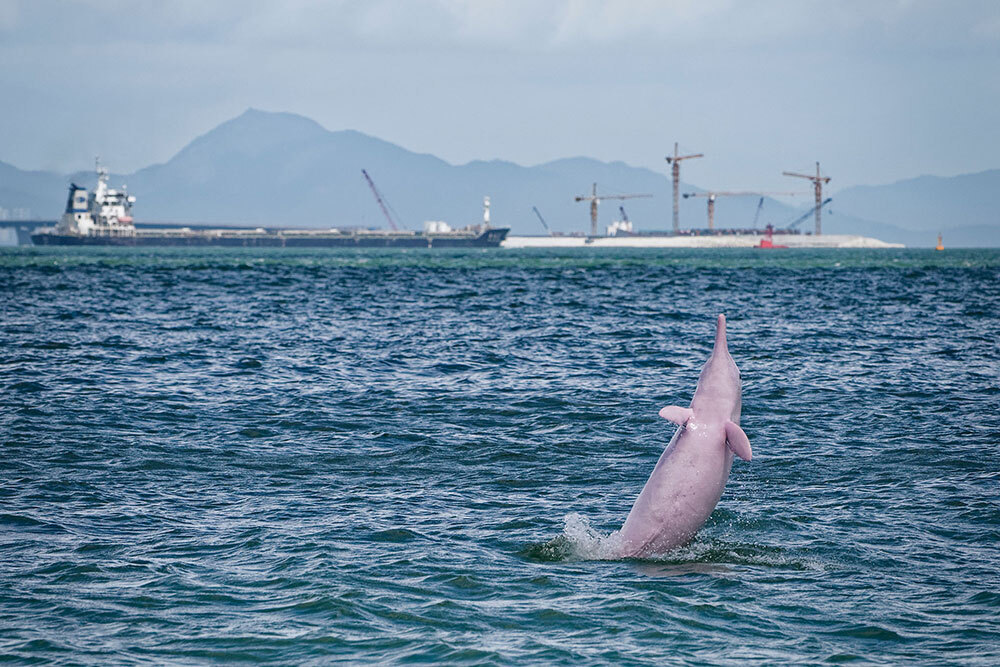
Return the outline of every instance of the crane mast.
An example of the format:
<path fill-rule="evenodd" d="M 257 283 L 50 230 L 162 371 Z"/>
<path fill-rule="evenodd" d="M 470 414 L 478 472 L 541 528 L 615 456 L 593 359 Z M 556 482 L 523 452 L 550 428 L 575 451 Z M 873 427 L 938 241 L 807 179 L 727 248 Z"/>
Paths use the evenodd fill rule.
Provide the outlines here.
<path fill-rule="evenodd" d="M 668 156 L 665 158 L 668 164 L 672 164 L 673 204 L 673 232 L 676 236 L 679 232 L 679 193 L 680 171 L 680 162 L 684 160 L 704 157 L 703 153 L 682 156 L 678 154 L 678 143 L 675 142 L 673 156 Z"/>
<path fill-rule="evenodd" d="M 815 202 L 815 235 L 821 235 L 821 209 L 823 205 L 822 188 L 823 184 L 829 182 L 832 178 L 822 176 L 820 170 L 820 164 L 817 160 L 816 165 L 816 176 L 792 172 L 783 172 L 783 175 L 787 176 L 803 178 L 810 180 L 814 184 Z"/>

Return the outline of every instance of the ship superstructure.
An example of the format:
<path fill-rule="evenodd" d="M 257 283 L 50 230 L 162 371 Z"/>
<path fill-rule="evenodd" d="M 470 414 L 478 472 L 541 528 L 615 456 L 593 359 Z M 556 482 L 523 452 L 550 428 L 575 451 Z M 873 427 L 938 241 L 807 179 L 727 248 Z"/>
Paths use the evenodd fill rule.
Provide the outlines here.
<path fill-rule="evenodd" d="M 126 185 L 119 190 L 108 188 L 109 171 L 96 160 L 96 170 L 98 178 L 96 187 L 93 192 L 88 193 L 87 189 L 71 182 L 65 211 L 55 228 L 56 234 L 102 237 L 135 237 L 136 231 L 131 213 L 132 206 L 136 200 L 134 196 L 128 195 Z"/>

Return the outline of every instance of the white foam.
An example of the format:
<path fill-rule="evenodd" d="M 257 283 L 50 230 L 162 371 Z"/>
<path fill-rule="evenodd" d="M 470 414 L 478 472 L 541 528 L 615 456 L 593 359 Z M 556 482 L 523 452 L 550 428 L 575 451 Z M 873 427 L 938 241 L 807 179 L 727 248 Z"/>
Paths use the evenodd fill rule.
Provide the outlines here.
<path fill-rule="evenodd" d="M 567 541 L 573 558 L 583 560 L 615 560 L 620 558 L 620 535 L 617 530 L 606 536 L 591 526 L 586 518 L 577 513 L 569 513 L 564 518 L 564 526 L 563 535 Z"/>

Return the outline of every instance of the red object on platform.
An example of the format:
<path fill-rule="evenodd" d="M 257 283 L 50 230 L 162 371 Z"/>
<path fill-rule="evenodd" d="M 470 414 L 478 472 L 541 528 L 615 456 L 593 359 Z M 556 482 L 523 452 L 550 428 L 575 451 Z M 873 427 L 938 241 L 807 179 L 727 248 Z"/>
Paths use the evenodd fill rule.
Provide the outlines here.
<path fill-rule="evenodd" d="M 769 224 L 766 227 L 766 233 L 765 238 L 761 239 L 760 244 L 755 247 L 768 249 L 781 248 L 788 248 L 788 245 L 777 245 L 773 243 L 773 226 Z"/>

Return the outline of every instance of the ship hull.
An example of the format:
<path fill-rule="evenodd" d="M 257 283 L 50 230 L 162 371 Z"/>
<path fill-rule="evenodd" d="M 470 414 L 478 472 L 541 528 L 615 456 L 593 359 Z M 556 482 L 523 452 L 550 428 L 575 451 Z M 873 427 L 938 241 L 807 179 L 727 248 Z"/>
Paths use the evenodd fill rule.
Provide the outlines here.
<path fill-rule="evenodd" d="M 378 234 L 313 234 L 289 235 L 269 233 L 256 234 L 226 233 L 166 233 L 152 234 L 140 233 L 134 236 L 90 236 L 47 233 L 31 234 L 32 243 L 39 246 L 114 246 L 235 247 L 266 247 L 397 248 L 437 248 L 500 247 L 510 229 L 500 228 L 487 230 L 477 236 L 461 234 L 450 235 L 446 234 L 433 235 L 417 234 L 408 235 Z"/>

